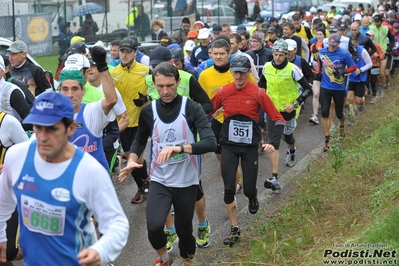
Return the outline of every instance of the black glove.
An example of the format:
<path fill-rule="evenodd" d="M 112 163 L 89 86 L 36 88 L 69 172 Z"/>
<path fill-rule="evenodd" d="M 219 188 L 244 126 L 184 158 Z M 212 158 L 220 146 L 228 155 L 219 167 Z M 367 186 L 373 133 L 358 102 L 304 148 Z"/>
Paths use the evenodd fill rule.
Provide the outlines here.
<path fill-rule="evenodd" d="M 138 92 L 139 98 L 137 99 L 133 99 L 134 104 L 138 107 L 139 107 L 143 106 L 146 102 L 150 100 L 150 101 L 152 100 L 150 96 L 146 95 L 144 95 L 139 92 L 139 94 Z"/>
<path fill-rule="evenodd" d="M 104 48 L 97 46 L 93 46 L 90 50 L 91 56 L 97 67 L 97 70 L 100 72 L 108 71 L 108 68 L 106 60 L 106 56 L 107 54 Z"/>
<path fill-rule="evenodd" d="M 333 72 L 334 77 L 337 79 L 339 79 L 339 78 L 344 76 L 345 75 L 345 71 L 341 69 L 334 69 Z"/>

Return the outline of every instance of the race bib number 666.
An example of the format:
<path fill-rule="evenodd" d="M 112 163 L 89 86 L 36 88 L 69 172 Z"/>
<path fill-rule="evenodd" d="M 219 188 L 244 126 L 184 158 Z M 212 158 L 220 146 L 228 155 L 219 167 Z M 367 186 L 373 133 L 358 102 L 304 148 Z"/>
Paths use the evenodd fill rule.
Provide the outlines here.
<path fill-rule="evenodd" d="M 229 134 L 228 136 L 230 141 L 237 143 L 252 144 L 253 128 L 252 121 L 244 121 L 230 120 L 229 127 Z"/>
<path fill-rule="evenodd" d="M 40 233 L 51 236 L 60 236 L 64 234 L 65 221 L 66 213 L 66 208 L 62 206 L 55 206 L 25 195 L 21 195 L 21 207 L 23 222 L 27 229 L 34 232 Z"/>

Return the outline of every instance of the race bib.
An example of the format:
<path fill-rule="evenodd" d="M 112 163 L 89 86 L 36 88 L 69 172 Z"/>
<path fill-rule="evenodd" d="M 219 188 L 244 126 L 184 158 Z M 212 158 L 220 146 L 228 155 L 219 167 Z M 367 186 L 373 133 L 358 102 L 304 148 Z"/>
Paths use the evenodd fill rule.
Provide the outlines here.
<path fill-rule="evenodd" d="M 188 159 L 188 154 L 184 153 L 180 154 L 177 154 L 169 159 L 167 162 L 168 163 L 176 163 L 181 162 L 187 159 Z M 181 144 L 179 143 L 160 143 L 158 147 L 158 155 L 161 152 L 164 147 L 175 146 Z"/>
<path fill-rule="evenodd" d="M 22 216 L 23 222 L 27 229 L 33 232 L 41 233 L 45 235 L 54 236 L 62 236 L 64 233 L 66 214 L 66 207 L 60 206 L 51 205 L 44 202 L 31 197 L 25 195 L 21 195 L 21 204 Z"/>
<path fill-rule="evenodd" d="M 228 135 L 229 141 L 237 143 L 252 144 L 253 128 L 253 126 L 252 121 L 244 121 L 230 120 L 229 127 L 229 131 Z"/>
<path fill-rule="evenodd" d="M 371 68 L 370 72 L 371 70 L 370 74 L 371 72 L 371 75 L 379 75 L 380 73 L 380 68 Z"/>

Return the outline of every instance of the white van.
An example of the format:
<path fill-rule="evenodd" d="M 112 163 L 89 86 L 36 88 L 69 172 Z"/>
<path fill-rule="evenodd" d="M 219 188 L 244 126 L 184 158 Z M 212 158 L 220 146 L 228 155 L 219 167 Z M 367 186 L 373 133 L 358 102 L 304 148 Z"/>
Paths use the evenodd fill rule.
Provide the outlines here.
<path fill-rule="evenodd" d="M 334 4 L 344 4 L 347 6 L 351 3 L 354 8 L 355 11 L 358 8 L 359 4 L 363 4 L 364 8 L 367 9 L 369 3 L 370 4 L 372 8 L 373 6 L 376 11 L 379 4 L 379 0 L 335 0 L 331 3 Z"/>

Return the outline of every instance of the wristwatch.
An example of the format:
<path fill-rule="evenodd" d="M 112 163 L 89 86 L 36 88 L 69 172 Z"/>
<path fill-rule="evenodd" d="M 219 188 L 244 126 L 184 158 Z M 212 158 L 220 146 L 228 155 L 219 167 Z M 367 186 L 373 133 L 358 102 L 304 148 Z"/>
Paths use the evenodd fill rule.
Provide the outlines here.
<path fill-rule="evenodd" d="M 293 103 L 295 109 L 299 107 L 297 106 L 299 106 L 297 102 L 296 101 L 294 102 Z"/>

